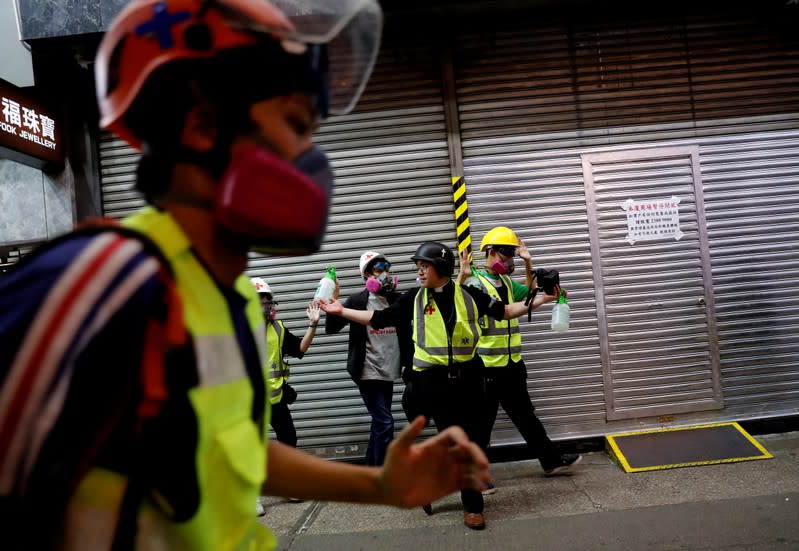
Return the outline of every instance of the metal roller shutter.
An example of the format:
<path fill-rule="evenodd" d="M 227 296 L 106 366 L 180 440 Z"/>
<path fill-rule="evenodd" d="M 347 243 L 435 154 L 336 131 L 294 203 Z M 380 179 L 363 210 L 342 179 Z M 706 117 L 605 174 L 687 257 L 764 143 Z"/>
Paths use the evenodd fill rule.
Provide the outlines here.
<path fill-rule="evenodd" d="M 25 256 L 33 251 L 38 244 L 26 243 L 28 244 L 7 245 L 0 248 L 0 276 L 9 270 Z"/>
<path fill-rule="evenodd" d="M 449 161 L 437 65 L 429 48 L 406 43 L 400 49 L 385 45 L 366 90 L 354 113 L 324 122 L 315 139 L 329 154 L 336 173 L 336 186 L 328 231 L 321 252 L 306 258 L 251 258 L 251 274 L 264 275 L 276 291 L 283 320 L 299 336 L 307 325 L 304 309 L 327 265 L 335 264 L 343 298 L 360 291 L 364 285 L 357 268 L 360 254 L 369 248 L 384 253 L 394 264 L 392 270 L 400 279 L 400 290 L 414 286 L 416 272 L 409 258 L 422 241 L 437 240 L 453 244 L 455 232 L 449 178 Z M 369 433 L 370 419 L 356 387 L 346 372 L 348 333 L 346 328 L 336 335 L 318 334 L 307 356 L 293 365 L 292 380 L 300 395 L 292 410 L 301 447 L 313 447 L 318 455 L 363 456 Z M 399 425 L 405 421 L 400 405 L 402 384 L 395 385 L 394 416 Z"/>
<path fill-rule="evenodd" d="M 385 253 L 394 264 L 393 272 L 400 277 L 400 291 L 415 285 L 415 270 L 409 258 L 422 241 L 437 240 L 453 244 L 455 232 L 449 181 L 449 162 L 438 68 L 430 47 L 405 41 L 396 47 L 386 40 L 367 89 L 353 114 L 331 118 L 322 124 L 314 140 L 328 152 L 337 178 L 327 235 L 321 252 L 311 256 L 291 258 L 270 258 L 252 254 L 247 273 L 267 278 L 279 303 L 279 315 L 289 330 L 301 337 L 307 326 L 305 308 L 328 264 L 336 265 L 342 299 L 364 288 L 357 268 L 361 252 L 372 249 Z M 300 395 L 292 410 L 301 448 L 312 448 L 320 456 L 363 457 L 368 440 L 370 419 L 356 387 L 346 372 L 348 329 L 336 335 L 325 335 L 321 326 L 305 359 L 292 361 L 292 384 Z M 144 202 L 133 189 L 137 153 L 110 135 L 104 135 L 100 144 L 103 199 L 106 215 L 120 217 L 135 211 Z M 401 384 L 395 386 L 394 414 L 399 426 L 405 422 L 400 406 Z"/>
<path fill-rule="evenodd" d="M 799 407 L 799 268 L 799 129 L 796 130 L 719 138 L 701 147 L 702 166 L 716 306 L 725 407 L 749 418 L 768 416 L 775 412 L 798 413 Z"/>
<path fill-rule="evenodd" d="M 103 132 L 100 137 L 99 150 L 102 203 L 104 215 L 110 217 L 118 219 L 133 213 L 145 204 L 143 198 L 135 189 L 136 168 L 140 156 L 139 152 L 111 133 Z"/>
<path fill-rule="evenodd" d="M 795 145 L 799 135 L 799 50 L 794 33 L 780 32 L 781 27 L 764 9 L 743 14 L 730 10 L 711 17 L 676 14 L 650 19 L 631 16 L 611 22 L 599 14 L 575 15 L 558 21 L 538 23 L 522 16 L 495 33 L 462 31 L 456 38 L 454 69 L 473 237 L 478 242 L 488 228 L 501 223 L 516 229 L 529 246 L 536 266 L 557 267 L 570 294 L 573 326 L 563 336 L 549 331 L 547 307 L 522 326 L 529 392 L 550 435 L 557 438 L 606 434 L 610 423 L 616 429 L 639 427 L 641 420 L 607 422 L 603 375 L 581 154 L 649 146 L 698 145 L 705 189 L 708 235 L 716 300 L 724 411 L 681 415 L 680 419 L 795 413 L 799 407 L 797 398 L 796 327 L 799 312 L 793 268 L 799 259 L 799 242 L 796 234 L 797 166 Z M 736 286 L 741 274 L 751 272 L 770 299 L 767 304 L 751 298 L 748 291 Z M 518 434 L 506 416 L 499 417 L 492 440 L 499 443 L 519 442 Z M 777 222 L 772 226 L 765 209 L 772 209 Z"/>

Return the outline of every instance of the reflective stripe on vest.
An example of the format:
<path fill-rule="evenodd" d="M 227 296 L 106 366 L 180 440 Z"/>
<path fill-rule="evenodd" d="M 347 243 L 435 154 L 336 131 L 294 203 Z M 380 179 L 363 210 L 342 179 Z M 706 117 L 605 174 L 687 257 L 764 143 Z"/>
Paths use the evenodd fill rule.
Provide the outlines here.
<path fill-rule="evenodd" d="M 285 328 L 282 322 L 278 320 L 267 325 L 266 334 L 267 349 L 268 381 L 269 398 L 271 404 L 279 403 L 283 394 L 283 384 L 288 380 L 289 374 L 289 366 L 283 360 L 283 345 L 285 333 Z"/>
<path fill-rule="evenodd" d="M 268 550 L 275 546 L 276 540 L 266 527 L 257 522 L 253 509 L 266 475 L 266 447 L 265 432 L 268 425 L 269 407 L 267 402 L 264 426 L 260 428 L 252 421 L 253 391 L 237 341 L 227 302 L 213 281 L 192 252 L 188 239 L 170 215 L 149 207 L 124 221 L 123 225 L 145 234 L 157 245 L 171 265 L 182 304 L 184 320 L 197 358 L 198 386 L 187 392 L 197 421 L 197 446 L 195 462 L 201 498 L 198 509 L 190 519 L 179 523 L 171 521 L 148 499 L 144 499 L 139 512 L 136 549 L 160 549 L 201 551 Z M 98 533 L 97 547 L 88 546 L 94 526 L 104 525 L 107 518 L 113 518 L 115 527 L 119 504 L 128 480 L 118 475 L 95 467 L 81 481 L 68 507 L 65 548 L 70 549 L 69 535 L 79 535 L 72 549 L 102 549 L 103 533 Z M 235 290 L 247 299 L 245 311 L 263 364 L 266 343 L 265 326 L 259 298 L 248 277 L 242 275 L 235 282 Z"/>
<path fill-rule="evenodd" d="M 454 363 L 467 362 L 475 356 L 477 342 L 480 337 L 480 330 L 477 323 L 478 311 L 473 298 L 458 285 L 454 285 L 454 305 L 456 318 L 451 338 L 448 334 L 446 324 L 434 301 L 431 290 L 422 287 L 415 297 L 413 323 L 413 338 L 415 346 L 413 370 L 420 371 L 433 367 L 448 366 Z"/>
<path fill-rule="evenodd" d="M 517 362 L 521 360 L 522 343 L 518 319 L 504 320 L 497 320 L 488 316 L 482 316 L 481 321 L 482 334 L 478 346 L 478 353 L 486 367 L 502 367 L 508 365 L 509 361 Z M 506 297 L 502 297 L 499 289 L 495 287 L 491 279 L 481 272 L 477 272 L 477 276 L 490 296 L 508 304 L 512 303 L 512 281 L 506 275 L 498 275 L 505 287 Z"/>

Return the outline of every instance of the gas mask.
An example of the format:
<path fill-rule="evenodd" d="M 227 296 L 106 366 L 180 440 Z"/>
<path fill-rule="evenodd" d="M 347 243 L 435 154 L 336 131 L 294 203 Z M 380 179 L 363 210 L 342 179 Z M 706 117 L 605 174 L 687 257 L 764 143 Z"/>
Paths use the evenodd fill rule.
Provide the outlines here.
<path fill-rule="evenodd" d="M 315 145 L 290 163 L 260 144 L 247 144 L 236 151 L 222 177 L 215 207 L 216 217 L 223 226 L 233 232 L 247 235 L 253 241 L 252 250 L 264 254 L 302 255 L 315 252 L 320 248 L 326 227 L 333 185 L 333 173 L 325 153 Z"/>
<path fill-rule="evenodd" d="M 376 276 L 370 276 L 365 283 L 366 289 L 371 293 L 378 294 L 396 290 L 398 283 L 398 277 L 396 276 L 389 278 L 388 272 L 383 272 Z"/>
<path fill-rule="evenodd" d="M 502 275 L 508 275 L 512 274 L 515 270 L 515 265 L 514 260 L 512 257 L 506 261 L 504 260 L 498 255 L 496 259 L 488 267 L 495 273 Z"/>
<path fill-rule="evenodd" d="M 269 323 L 274 322 L 277 317 L 277 301 L 272 300 L 265 303 L 263 302 L 261 303 L 264 316 L 265 320 Z"/>

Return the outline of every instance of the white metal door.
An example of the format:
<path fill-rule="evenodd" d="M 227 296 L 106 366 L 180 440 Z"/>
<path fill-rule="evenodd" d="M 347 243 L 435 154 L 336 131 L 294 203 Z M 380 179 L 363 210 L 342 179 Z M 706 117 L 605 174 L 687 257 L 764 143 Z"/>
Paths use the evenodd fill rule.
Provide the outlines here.
<path fill-rule="evenodd" d="M 611 420 L 690 412 L 722 408 L 722 403 L 713 295 L 698 146 L 661 147 L 582 155 L 596 294 L 607 417 Z"/>

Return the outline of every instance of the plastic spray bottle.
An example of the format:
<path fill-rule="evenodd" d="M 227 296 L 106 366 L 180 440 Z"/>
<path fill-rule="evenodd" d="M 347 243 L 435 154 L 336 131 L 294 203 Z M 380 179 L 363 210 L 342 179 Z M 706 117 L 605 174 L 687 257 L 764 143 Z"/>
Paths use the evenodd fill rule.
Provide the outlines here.
<path fill-rule="evenodd" d="M 558 298 L 557 303 L 553 305 L 551 321 L 551 330 L 558 332 L 565 332 L 569 329 L 570 317 L 570 310 L 567 299 L 567 294 L 565 289 L 561 289 Z"/>
<path fill-rule="evenodd" d="M 472 263 L 470 266 L 470 275 L 466 279 L 463 284 L 463 286 L 468 286 L 474 287 L 480 289 L 482 285 L 477 275 L 476 267 Z"/>
<path fill-rule="evenodd" d="M 331 265 L 327 270 L 324 276 L 320 280 L 315 291 L 314 300 L 321 300 L 327 303 L 332 297 L 335 289 L 336 275 L 336 270 L 334 265 Z"/>

